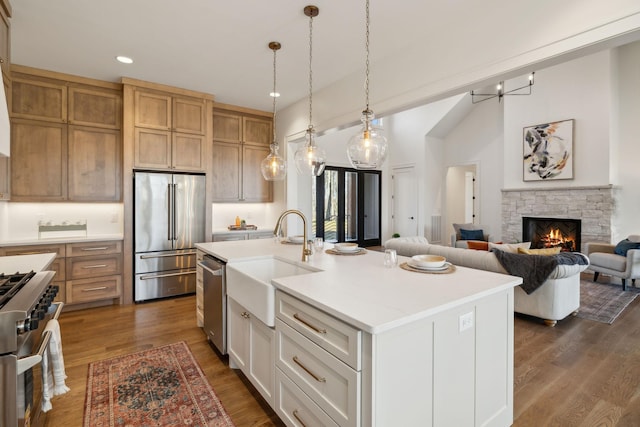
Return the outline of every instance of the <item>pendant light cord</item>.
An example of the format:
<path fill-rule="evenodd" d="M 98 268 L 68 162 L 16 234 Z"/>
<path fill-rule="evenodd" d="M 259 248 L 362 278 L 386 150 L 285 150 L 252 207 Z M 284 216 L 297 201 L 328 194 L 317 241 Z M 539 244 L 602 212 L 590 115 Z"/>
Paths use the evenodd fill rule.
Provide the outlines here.
<path fill-rule="evenodd" d="M 273 95 L 272 93 L 273 99 L 273 126 L 272 124 L 273 132 L 273 145 L 277 148 L 278 146 L 276 128 L 276 100 L 277 96 L 276 87 L 276 53 L 277 49 L 275 47 L 273 50 Z"/>
<path fill-rule="evenodd" d="M 312 92 L 313 83 L 312 60 L 312 45 L 313 23 L 313 16 L 312 13 L 309 17 L 309 130 L 313 129 L 312 118 Z"/>
<path fill-rule="evenodd" d="M 369 0 L 366 0 L 366 21 L 365 42 L 366 58 L 365 63 L 366 67 L 365 74 L 365 87 L 366 107 L 366 111 L 369 111 L 369 67 L 370 63 L 369 56 L 369 37 L 370 33 L 369 29 L 370 25 L 370 17 Z"/>

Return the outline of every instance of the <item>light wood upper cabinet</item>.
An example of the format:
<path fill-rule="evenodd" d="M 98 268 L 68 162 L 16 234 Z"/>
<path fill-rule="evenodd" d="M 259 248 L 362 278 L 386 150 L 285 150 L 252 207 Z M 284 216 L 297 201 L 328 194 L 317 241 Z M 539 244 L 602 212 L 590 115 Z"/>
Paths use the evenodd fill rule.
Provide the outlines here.
<path fill-rule="evenodd" d="M 186 98 L 173 97 L 173 125 L 172 129 L 174 132 L 204 135 L 206 131 L 206 105 L 204 100 L 194 100 Z"/>
<path fill-rule="evenodd" d="M 10 176 L 9 157 L 0 157 L 0 200 L 10 200 Z"/>
<path fill-rule="evenodd" d="M 241 182 L 240 171 L 242 159 L 242 149 L 241 144 L 214 141 L 213 146 L 213 155 L 212 174 L 213 188 L 212 190 L 214 201 L 221 202 L 236 202 L 241 199 Z"/>
<path fill-rule="evenodd" d="M 91 201 L 95 200 L 108 201 L 119 201 L 121 197 L 121 175 L 122 153 L 121 131 L 116 130 L 87 127 L 69 126 L 68 133 L 68 200 L 73 201 Z"/>
<path fill-rule="evenodd" d="M 199 172 L 206 170 L 205 162 L 206 144 L 206 103 L 204 99 L 189 98 L 139 89 L 135 89 L 134 105 L 134 166 L 140 168 L 165 169 Z"/>
<path fill-rule="evenodd" d="M 179 133 L 173 133 L 172 138 L 172 154 L 173 168 L 185 171 L 205 171 L 205 151 L 206 137 L 202 135 Z"/>
<path fill-rule="evenodd" d="M 10 22 L 6 12 L 7 9 L 4 6 L 0 8 L 0 65 L 2 72 L 8 75 L 10 70 L 10 48 L 11 44 L 10 37 Z"/>
<path fill-rule="evenodd" d="M 11 119 L 11 183 L 12 201 L 58 201 L 65 200 L 67 196 L 67 126 L 61 123 L 40 122 L 21 119 Z"/>
<path fill-rule="evenodd" d="M 67 87 L 65 83 L 52 80 L 44 80 L 36 78 L 23 78 L 18 74 L 13 76 L 12 83 L 12 117 L 61 123 L 67 123 Z"/>
<path fill-rule="evenodd" d="M 230 114 L 219 111 L 215 111 L 213 115 L 213 137 L 214 141 L 238 143 L 242 143 L 243 127 L 243 117 L 238 114 Z"/>
<path fill-rule="evenodd" d="M 245 144 L 243 147 L 243 165 L 242 170 L 243 200 L 249 202 L 256 202 L 273 201 L 273 196 L 272 194 L 273 188 L 272 182 L 265 180 L 261 172 L 261 161 L 268 156 L 270 152 L 270 148 Z"/>
<path fill-rule="evenodd" d="M 265 113 L 240 108 L 234 109 L 224 106 L 228 108 L 220 108 L 214 109 L 213 118 L 213 164 L 212 168 L 213 182 L 213 200 L 219 202 L 269 202 L 273 201 L 273 182 L 264 180 L 260 169 L 262 160 L 269 154 L 272 137 L 272 119 Z"/>
<path fill-rule="evenodd" d="M 122 96 L 120 91 L 97 88 L 70 86 L 68 89 L 68 124 L 97 127 L 111 129 L 121 129 L 122 119 Z"/>
<path fill-rule="evenodd" d="M 135 93 L 135 102 L 134 123 L 136 127 L 141 127 L 153 129 L 170 130 L 172 117 L 171 116 L 171 96 L 141 91 L 137 90 Z"/>
<path fill-rule="evenodd" d="M 272 130 L 272 120 L 268 119 L 249 117 L 244 117 L 242 122 L 243 124 L 243 139 L 245 143 L 261 145 L 269 147 L 273 139 Z"/>
<path fill-rule="evenodd" d="M 122 91 L 117 85 L 19 66 L 13 66 L 17 69 L 12 73 L 11 108 L 12 113 L 11 144 L 11 199 L 15 201 L 121 201 L 122 173 Z"/>

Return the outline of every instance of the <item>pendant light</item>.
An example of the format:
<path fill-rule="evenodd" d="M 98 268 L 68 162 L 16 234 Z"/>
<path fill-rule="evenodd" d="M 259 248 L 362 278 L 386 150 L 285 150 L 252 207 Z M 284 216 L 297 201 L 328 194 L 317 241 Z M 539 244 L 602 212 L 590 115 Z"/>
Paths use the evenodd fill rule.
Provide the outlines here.
<path fill-rule="evenodd" d="M 305 137 L 305 144 L 297 150 L 294 157 L 297 170 L 300 174 L 308 176 L 318 176 L 322 174 L 325 168 L 326 162 L 326 155 L 323 149 L 319 148 L 315 143 L 315 132 L 312 122 L 312 46 L 313 18 L 319 14 L 319 9 L 315 6 L 306 6 L 304 9 L 304 14 L 309 17 L 309 125 Z"/>
<path fill-rule="evenodd" d="M 268 44 L 268 46 L 273 52 L 273 92 L 270 94 L 273 98 L 273 138 L 270 147 L 270 153 L 261 163 L 261 171 L 265 180 L 270 181 L 280 181 L 284 179 L 286 175 L 286 161 L 278 154 L 279 146 L 276 134 L 276 98 L 279 96 L 276 90 L 276 53 L 281 47 L 281 43 L 273 41 Z"/>
<path fill-rule="evenodd" d="M 388 147 L 387 141 L 383 134 L 381 129 L 373 124 L 375 117 L 374 113 L 369 107 L 369 29 L 370 23 L 369 0 L 366 0 L 366 31 L 365 38 L 366 56 L 365 87 L 366 107 L 361 116 L 362 126 L 357 134 L 351 137 L 347 144 L 347 155 L 352 166 L 357 169 L 375 169 L 381 167 L 387 155 Z"/>

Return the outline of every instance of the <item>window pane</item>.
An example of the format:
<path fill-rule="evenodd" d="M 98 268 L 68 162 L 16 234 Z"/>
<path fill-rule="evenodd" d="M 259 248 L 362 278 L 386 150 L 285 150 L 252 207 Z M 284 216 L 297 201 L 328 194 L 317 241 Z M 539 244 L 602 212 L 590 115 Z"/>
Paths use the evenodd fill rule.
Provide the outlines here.
<path fill-rule="evenodd" d="M 324 212 L 324 240 L 330 242 L 337 242 L 337 226 L 338 204 L 338 171 L 332 170 L 325 170 L 325 189 Z"/>
<path fill-rule="evenodd" d="M 357 227 L 357 219 L 358 213 L 357 209 L 358 195 L 357 188 L 358 184 L 358 176 L 357 172 L 345 172 L 345 217 L 344 221 L 345 237 L 345 241 L 358 240 Z"/>
<path fill-rule="evenodd" d="M 380 174 L 365 173 L 363 178 L 364 180 L 364 196 L 363 200 L 364 204 L 364 239 L 367 240 L 380 238 L 379 234 L 380 228 L 380 220 L 379 216 L 380 202 L 379 198 L 380 192 Z"/>

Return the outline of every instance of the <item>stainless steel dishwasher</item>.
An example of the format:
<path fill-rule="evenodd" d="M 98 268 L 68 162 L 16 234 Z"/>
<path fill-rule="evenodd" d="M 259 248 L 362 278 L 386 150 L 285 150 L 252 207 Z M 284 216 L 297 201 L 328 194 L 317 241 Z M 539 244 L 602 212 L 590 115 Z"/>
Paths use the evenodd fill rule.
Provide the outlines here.
<path fill-rule="evenodd" d="M 208 338 L 223 355 L 227 354 L 226 343 L 226 273 L 225 275 L 226 264 L 222 261 L 206 254 L 200 264 L 203 269 L 203 322 L 204 330 Z"/>

